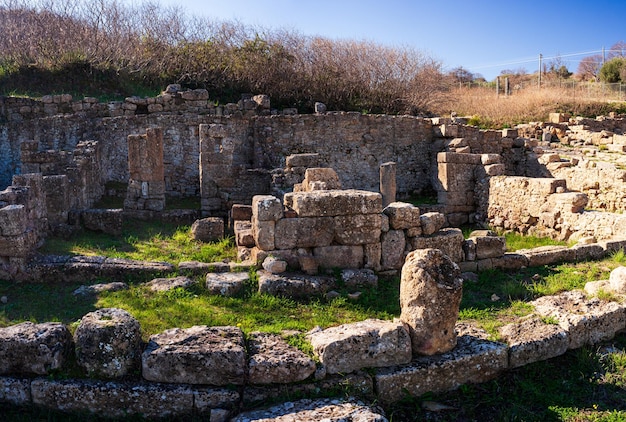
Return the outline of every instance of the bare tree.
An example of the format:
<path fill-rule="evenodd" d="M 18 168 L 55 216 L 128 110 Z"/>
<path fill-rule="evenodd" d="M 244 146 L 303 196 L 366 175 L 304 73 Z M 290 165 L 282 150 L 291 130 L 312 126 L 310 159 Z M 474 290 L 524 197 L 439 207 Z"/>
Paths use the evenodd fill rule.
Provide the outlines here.
<path fill-rule="evenodd" d="M 602 55 L 594 55 L 583 58 L 579 63 L 576 74 L 578 78 L 584 81 L 596 80 L 598 76 L 600 69 L 602 65 Z"/>

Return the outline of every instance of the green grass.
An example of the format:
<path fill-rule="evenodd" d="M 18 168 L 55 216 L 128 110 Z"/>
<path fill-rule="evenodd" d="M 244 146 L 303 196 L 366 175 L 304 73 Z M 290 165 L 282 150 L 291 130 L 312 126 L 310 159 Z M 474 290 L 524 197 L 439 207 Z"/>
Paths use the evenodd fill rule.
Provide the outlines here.
<path fill-rule="evenodd" d="M 544 246 L 568 246 L 568 242 L 555 240 L 550 238 L 542 237 L 538 237 L 530 235 L 525 235 L 515 232 L 508 232 L 502 235 L 505 237 L 507 248 L 507 252 L 513 252 L 522 249 L 529 249 Z"/>
<path fill-rule="evenodd" d="M 205 243 L 194 241 L 190 235 L 190 229 L 186 226 L 178 227 L 172 224 L 148 222 L 136 220 L 128 220 L 123 223 L 123 235 L 119 237 L 113 237 L 104 233 L 84 232 L 78 234 L 67 240 L 59 238 L 49 238 L 40 250 L 42 253 L 82 255 L 100 255 L 110 257 L 154 261 L 164 261 L 174 263 L 190 260 L 205 262 L 213 262 L 225 259 L 235 260 L 236 256 L 236 248 L 232 238 L 227 238 L 219 242 Z"/>

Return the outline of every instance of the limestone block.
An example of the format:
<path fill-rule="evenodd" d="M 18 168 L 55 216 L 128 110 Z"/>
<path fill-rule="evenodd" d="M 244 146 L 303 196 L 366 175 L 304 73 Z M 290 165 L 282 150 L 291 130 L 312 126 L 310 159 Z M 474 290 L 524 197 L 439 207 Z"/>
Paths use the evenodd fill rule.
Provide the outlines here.
<path fill-rule="evenodd" d="M 16 325 L 0 328 L 0 374 L 27 374 L 46 375 L 55 370 L 61 369 L 70 355 L 71 351 L 72 338 L 68 329 L 62 323 L 45 323 L 35 324 L 31 322 L 25 322 Z"/>
<path fill-rule="evenodd" d="M 481 161 L 482 165 L 486 166 L 491 165 L 498 164 L 502 163 L 502 158 L 500 154 L 481 154 Z"/>
<path fill-rule="evenodd" d="M 381 267 L 382 250 L 382 246 L 380 242 L 376 242 L 378 243 L 367 244 L 363 246 L 364 250 L 364 267 L 375 271 L 379 271 Z"/>
<path fill-rule="evenodd" d="M 430 355 L 447 352 L 455 347 L 457 339 L 454 327 L 458 318 L 459 309 L 462 293 L 462 280 L 459 267 L 438 249 L 426 249 L 410 252 L 402 269 L 400 289 L 401 320 L 408 325 L 414 354 Z"/>
<path fill-rule="evenodd" d="M 481 164 L 481 154 L 468 154 L 464 153 L 444 152 L 439 152 L 437 155 L 437 163 L 444 163 L 465 164 L 476 165 Z"/>
<path fill-rule="evenodd" d="M 252 223 L 253 235 L 255 242 L 256 246 L 260 249 L 266 251 L 270 251 L 275 249 L 275 229 L 276 221 L 258 221 L 253 217 Z"/>
<path fill-rule="evenodd" d="M 529 266 L 529 259 L 524 255 L 516 253 L 505 253 L 502 257 L 492 258 L 492 262 L 493 268 L 508 269 L 518 269 Z"/>
<path fill-rule="evenodd" d="M 224 238 L 224 222 L 222 218 L 216 217 L 209 217 L 194 221 L 191 227 L 191 235 L 192 239 L 202 242 L 211 242 L 220 240 Z"/>
<path fill-rule="evenodd" d="M 311 358 L 301 351 L 290 345 L 278 335 L 255 332 L 248 336 L 249 351 L 248 370 L 248 383 L 253 384 L 283 384 L 303 381 L 316 372 L 316 364 Z"/>
<path fill-rule="evenodd" d="M 250 221 L 252 217 L 252 208 L 250 205 L 234 204 L 231 209 L 231 219 L 235 221 Z"/>
<path fill-rule="evenodd" d="M 345 269 L 341 271 L 341 279 L 345 286 L 349 288 L 353 288 L 366 286 L 371 287 L 378 287 L 378 276 L 370 269 Z"/>
<path fill-rule="evenodd" d="M 506 251 L 506 242 L 504 237 L 500 236 L 478 236 L 480 237 L 469 238 L 474 242 L 476 246 L 476 259 L 480 260 L 481 259 L 502 257 Z"/>
<path fill-rule="evenodd" d="M 249 274 L 246 272 L 228 272 L 226 273 L 207 273 L 206 278 L 206 287 L 210 294 L 225 296 L 229 297 L 238 294 L 243 288 L 245 283 L 249 281 Z"/>
<path fill-rule="evenodd" d="M 380 241 L 381 231 L 381 214 L 365 214 L 361 215 L 338 216 L 333 218 L 334 228 L 334 241 L 341 245 L 358 245 L 375 243 Z"/>
<path fill-rule="evenodd" d="M 403 230 L 390 230 L 381 236 L 381 265 L 382 269 L 400 269 L 404 262 L 406 242 Z"/>
<path fill-rule="evenodd" d="M 387 421 L 387 418 L 378 410 L 370 408 L 359 401 L 348 401 L 332 398 L 334 399 L 304 399 L 297 401 L 276 405 L 268 409 L 247 411 L 241 413 L 232 419 L 231 422 L 271 421 L 296 421 L 300 422 L 331 421 L 380 422 Z"/>
<path fill-rule="evenodd" d="M 576 256 L 576 250 L 568 248 L 564 246 L 544 246 L 531 249 L 518 250 L 517 253 L 524 255 L 529 259 L 529 266 L 540 266 L 560 262 L 570 262 L 575 260 Z"/>
<path fill-rule="evenodd" d="M 456 228 L 445 228 L 447 229 L 442 229 L 430 236 L 419 237 L 411 238 L 411 246 L 413 250 L 422 249 L 439 249 L 446 255 L 455 262 L 461 262 L 464 258 L 463 244 L 464 238 L 461 230 Z"/>
<path fill-rule="evenodd" d="M 0 236 L 17 236 L 21 235 L 26 231 L 28 222 L 28 215 L 24 205 L 8 205 L 0 209 Z M 6 254 L 0 254 L 1 256 Z"/>
<path fill-rule="evenodd" d="M 305 176 L 301 187 L 302 191 L 307 192 L 318 190 L 330 190 L 341 189 L 341 183 L 337 174 L 332 168 L 307 168 L 305 172 Z"/>
<path fill-rule="evenodd" d="M 506 173 L 506 168 L 504 164 L 490 164 L 492 165 L 487 165 L 484 167 L 486 175 L 491 176 L 498 176 L 505 175 Z"/>
<path fill-rule="evenodd" d="M 32 382 L 33 403 L 37 406 L 73 413 L 90 413 L 109 418 L 120 418 L 136 415 L 149 419 L 174 418 L 199 412 L 208 412 L 212 408 L 233 408 L 239 400 L 239 392 L 219 388 L 197 387 L 150 383 L 107 382 L 88 380 L 57 380 L 37 379 Z"/>
<path fill-rule="evenodd" d="M 308 336 L 316 354 L 324 365 L 328 374 L 349 373 L 365 367 L 382 367 L 409 363 L 411 359 L 411 341 L 406 327 L 399 321 L 392 322 L 372 319 L 333 327 L 316 332 Z"/>
<path fill-rule="evenodd" d="M 262 265 L 263 269 L 268 272 L 274 274 L 279 274 L 285 272 L 287 268 L 287 262 L 283 260 L 270 256 L 269 256 L 263 261 Z"/>
<path fill-rule="evenodd" d="M 76 345 L 76 357 L 78 365 L 86 370 L 88 374 L 108 378 L 119 378 L 127 375 L 139 368 L 141 349 L 141 331 L 139 323 L 132 315 L 122 309 L 110 308 L 105 308 L 88 313 L 82 317 L 74 335 L 74 341 Z"/>
<path fill-rule="evenodd" d="M 359 245 L 355 245 L 351 246 L 347 245 L 332 245 L 330 246 L 313 248 L 313 253 L 320 267 L 328 269 L 335 268 L 360 268 L 363 266 L 364 258 L 364 254 L 363 247 Z"/>
<path fill-rule="evenodd" d="M 396 201 L 397 182 L 396 179 L 397 166 L 395 162 L 388 162 L 382 164 L 379 168 L 379 178 L 380 192 L 383 198 L 383 207 L 386 207 L 390 204 Z"/>
<path fill-rule="evenodd" d="M 190 278 L 185 276 L 176 276 L 178 277 L 162 278 L 158 278 L 154 279 L 144 285 L 151 291 L 160 292 L 172 290 L 178 288 L 186 289 L 197 283 Z"/>
<path fill-rule="evenodd" d="M 34 253 L 37 246 L 37 242 L 38 240 L 37 235 L 34 230 L 29 230 L 18 236 L 0 236 L 0 256 L 16 257 L 21 258 L 26 258 L 30 256 Z"/>
<path fill-rule="evenodd" d="M 603 247 L 597 243 L 589 244 L 584 244 L 578 243 L 570 248 L 575 251 L 575 261 L 597 260 L 601 259 L 605 255 L 605 251 Z"/>
<path fill-rule="evenodd" d="M 626 318 L 625 305 L 614 302 L 603 301 L 597 298 L 586 298 L 585 293 L 576 290 L 562 293 L 558 295 L 541 297 L 531 302 L 538 315 L 553 317 L 559 321 L 559 325 L 568 332 L 570 340 L 568 348 L 573 349 L 578 348 L 586 344 L 593 344 L 610 339 L 619 331 L 626 327 Z"/>
<path fill-rule="evenodd" d="M 505 344 L 488 341 L 471 335 L 460 335 L 456 346 L 452 351 L 440 355 L 419 357 L 412 360 L 410 364 L 396 367 L 383 368 L 378 370 L 375 377 L 378 398 L 385 403 L 396 402 L 406 397 L 407 393 L 414 397 L 419 397 L 428 392 L 441 392 L 453 390 L 466 383 L 480 383 L 494 378 L 508 367 L 508 349 Z"/>
<path fill-rule="evenodd" d="M 83 285 L 78 288 L 74 290 L 73 295 L 78 296 L 84 296 L 95 295 L 101 292 L 111 292 L 125 290 L 129 288 L 128 284 L 123 282 L 113 282 L 109 283 L 101 283 L 90 285 Z"/>
<path fill-rule="evenodd" d="M 305 248 L 323 246 L 329 246 L 332 242 L 335 235 L 334 230 L 334 220 L 330 217 L 307 217 L 303 218 L 284 218 L 277 221 L 275 227 L 275 249 Z"/>
<path fill-rule="evenodd" d="M 7 377 L 0 377 L 0 403 L 7 403 L 19 406 L 27 406 L 31 405 L 31 379 L 23 379 Z"/>
<path fill-rule="evenodd" d="M 611 271 L 609 279 L 609 286 L 611 291 L 620 294 L 626 294 L 626 267 L 620 266 Z"/>
<path fill-rule="evenodd" d="M 550 196 L 548 202 L 552 204 L 555 210 L 560 210 L 565 212 L 576 213 L 581 213 L 584 209 L 587 204 L 588 200 L 587 194 L 578 192 L 569 192 L 565 193 L 560 193 L 554 194 Z"/>
<path fill-rule="evenodd" d="M 441 229 L 445 224 L 445 215 L 441 213 L 435 212 L 428 212 L 420 216 L 420 223 L 422 230 L 422 234 L 425 236 L 429 236 L 435 233 Z"/>
<path fill-rule="evenodd" d="M 118 236 L 122 234 L 123 213 L 123 209 L 91 209 L 81 212 L 81 221 L 84 227 L 89 230 L 98 231 Z"/>
<path fill-rule="evenodd" d="M 284 198 L 285 205 L 294 209 L 299 217 L 314 217 L 365 214 L 376 214 L 382 212 L 382 197 L 379 193 L 357 190 L 334 190 L 330 191 L 298 192 L 287 193 Z"/>
<path fill-rule="evenodd" d="M 312 296 L 323 294 L 335 285 L 334 280 L 330 277 L 315 276 L 296 274 L 274 274 L 264 271 L 258 271 L 259 283 L 259 293 L 263 293 L 274 296 L 279 296 L 295 298 L 308 298 Z"/>
<path fill-rule="evenodd" d="M 390 228 L 394 230 L 402 230 L 420 226 L 420 209 L 411 204 L 402 202 L 391 202 L 382 212 L 389 217 Z"/>
<path fill-rule="evenodd" d="M 476 244 L 472 238 L 470 237 L 463 242 L 463 249 L 465 256 L 465 261 L 475 261 L 476 259 Z"/>
<path fill-rule="evenodd" d="M 569 342 L 569 337 L 567 332 L 559 324 L 547 324 L 534 314 L 517 322 L 506 325 L 499 330 L 501 337 L 509 346 L 509 367 L 514 368 L 562 355 L 568 350 Z"/>
<path fill-rule="evenodd" d="M 255 242 L 253 234 L 252 223 L 249 221 L 242 221 L 236 220 L 234 224 L 234 231 L 236 244 L 239 246 L 250 247 L 255 247 Z"/>
<path fill-rule="evenodd" d="M 218 327 L 194 326 L 187 329 L 174 328 L 152 336 L 142 356 L 142 376 L 149 381 L 172 383 L 205 384 L 221 386 L 232 384 L 241 386 L 244 382 L 246 363 L 245 343 L 242 331 L 236 327 Z"/>
<path fill-rule="evenodd" d="M 302 154 L 293 154 L 286 157 L 286 168 L 304 167 L 303 168 L 317 167 L 319 163 L 320 157 L 319 153 L 304 153 Z"/>
<path fill-rule="evenodd" d="M 252 218 L 258 221 L 275 221 L 282 218 L 283 214 L 283 207 L 279 199 L 270 195 L 255 195 L 252 200 Z"/>

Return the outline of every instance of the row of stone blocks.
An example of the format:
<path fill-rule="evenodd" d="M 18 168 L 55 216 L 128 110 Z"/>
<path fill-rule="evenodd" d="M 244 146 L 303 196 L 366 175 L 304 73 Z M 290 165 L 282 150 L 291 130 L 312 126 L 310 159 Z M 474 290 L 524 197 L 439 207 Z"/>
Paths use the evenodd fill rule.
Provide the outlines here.
<path fill-rule="evenodd" d="M 535 313 L 501 329 L 500 334 L 506 343 L 490 341 L 484 332 L 466 324 L 457 323 L 458 343 L 453 350 L 439 355 L 412 357 L 408 331 L 400 321 L 368 320 L 336 327 L 310 334 L 309 338 L 321 361 L 321 366 L 317 368 L 311 359 L 286 345 L 278 336 L 258 333 L 248 338 L 251 355 L 246 359 L 243 334 L 235 327 L 193 327 L 187 330 L 173 329 L 153 336 L 143 355 L 144 373 L 151 382 L 141 381 L 55 380 L 48 378 L 28 378 L 6 374 L 23 372 L 47 374 L 61 363 L 62 352 L 68 346 L 54 342 L 70 335 L 61 324 L 25 324 L 34 330 L 19 341 L 32 341 L 29 346 L 13 350 L 9 331 L 19 332 L 18 326 L 2 329 L 1 349 L 4 376 L 0 378 L 0 401 L 20 405 L 36 405 L 72 412 L 90 412 L 111 416 L 138 413 L 150 418 L 197 413 L 226 418 L 239 408 L 249 408 L 262 401 L 289 392 L 307 393 L 349 384 L 355 393 L 389 403 L 401 400 L 407 394 L 414 396 L 454 389 L 463 384 L 483 382 L 508 369 L 561 355 L 568 350 L 610 339 L 626 327 L 626 305 L 586 296 L 582 291 L 570 291 L 559 295 L 542 297 L 534 301 Z M 115 317 L 101 309 L 100 322 L 105 331 Z M 27 371 L 22 368 L 6 368 L 7 362 L 16 362 L 18 359 L 31 365 Z M 168 369 L 152 371 L 151 364 L 163 365 Z M 226 384 L 243 386 L 243 390 L 230 388 Z M 305 382 L 295 384 L 295 373 Z M 364 368 L 377 368 L 371 376 Z M 546 316 L 557 322 L 546 323 Z"/>

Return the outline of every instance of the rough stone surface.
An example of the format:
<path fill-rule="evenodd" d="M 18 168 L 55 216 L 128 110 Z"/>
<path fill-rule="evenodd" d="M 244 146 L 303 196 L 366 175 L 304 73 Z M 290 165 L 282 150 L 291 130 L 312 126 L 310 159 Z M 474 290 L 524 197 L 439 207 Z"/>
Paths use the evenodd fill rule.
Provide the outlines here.
<path fill-rule="evenodd" d="M 275 225 L 275 229 L 274 233 L 275 237 L 275 248 L 281 250 L 295 248 L 304 248 L 320 246 L 329 246 L 332 242 L 335 234 L 334 229 L 334 220 L 329 217 L 312 217 L 308 218 L 284 218 L 277 221 Z"/>
<path fill-rule="evenodd" d="M 462 280 L 459 267 L 438 249 L 426 249 L 413 251 L 408 255 L 402 270 L 400 290 L 401 320 L 408 325 L 414 354 L 421 354 L 430 355 L 447 352 L 455 347 L 457 339 L 455 325 L 458 318 L 459 307 L 462 295 Z"/>
<path fill-rule="evenodd" d="M 152 336 L 142 356 L 142 375 L 146 380 L 158 382 L 196 384 L 205 384 L 221 386 L 230 384 L 243 385 L 246 365 L 245 346 L 242 331 L 236 327 L 218 327 L 194 326 L 187 329 L 174 328 Z"/>
<path fill-rule="evenodd" d="M 220 240 L 224 238 L 224 220 L 218 217 L 207 217 L 193 222 L 191 229 L 191 235 L 194 240 L 202 242 L 211 242 Z"/>
<path fill-rule="evenodd" d="M 404 263 L 406 243 L 406 239 L 403 231 L 399 230 L 390 230 L 382 235 L 381 248 L 381 266 L 383 270 L 396 269 L 400 269 Z"/>
<path fill-rule="evenodd" d="M 430 236 L 440 230 L 445 224 L 445 215 L 441 213 L 435 212 L 428 212 L 420 216 L 420 224 L 422 228 L 422 234 L 426 236 Z"/>
<path fill-rule="evenodd" d="M 181 288 L 186 289 L 197 283 L 188 277 L 182 276 L 177 277 L 165 278 L 160 278 L 154 279 L 147 283 L 146 282 L 146 286 L 149 290 L 154 291 L 160 292 L 165 291 L 172 290 L 176 288 Z"/>
<path fill-rule="evenodd" d="M 46 375 L 55 370 L 61 369 L 68 359 L 71 352 L 72 340 L 70 332 L 63 324 L 50 322 L 37 324 L 30 322 L 26 322 L 0 329 L 0 374 L 27 374 Z"/>
<path fill-rule="evenodd" d="M 248 335 L 249 349 L 248 374 L 248 382 L 251 384 L 271 384 L 275 383 L 282 384 L 298 382 L 305 380 L 316 371 L 316 365 L 313 360 L 301 351 L 290 345 L 278 335 L 255 332 Z"/>
<path fill-rule="evenodd" d="M 257 195 L 253 197 L 252 204 L 252 218 L 261 221 L 275 221 L 283 217 L 283 207 L 279 199 L 270 195 Z"/>
<path fill-rule="evenodd" d="M 582 291 L 569 291 L 558 295 L 541 297 L 531 302 L 538 314 L 543 316 L 556 318 L 562 328 L 568 332 L 570 340 L 568 348 L 573 349 L 578 348 L 586 344 L 593 344 L 613 338 L 614 334 L 626 327 L 626 317 L 625 306 L 616 302 L 603 301 L 597 298 L 587 298 Z"/>
<path fill-rule="evenodd" d="M 273 274 L 277 274 L 284 273 L 287 269 L 287 262 L 283 260 L 270 256 L 268 256 L 263 262 L 262 266 L 264 270 L 268 272 Z"/>
<path fill-rule="evenodd" d="M 305 172 L 305 176 L 301 186 L 302 191 L 307 192 L 318 190 L 334 190 L 341 189 L 341 183 L 337 174 L 332 168 L 308 168 Z"/>
<path fill-rule="evenodd" d="M 506 242 L 504 237 L 498 236 L 479 236 L 470 238 L 476 245 L 476 260 L 491 258 L 495 258 L 500 257 L 504 255 L 506 251 Z"/>
<path fill-rule="evenodd" d="M 333 190 L 329 191 L 297 192 L 286 194 L 284 200 L 286 206 L 292 207 L 299 217 L 310 217 L 367 214 L 378 214 L 382 212 L 382 197 L 379 193 L 359 190 Z"/>
<path fill-rule="evenodd" d="M 328 269 L 337 268 L 360 268 L 363 266 L 364 258 L 364 251 L 362 246 L 358 245 L 353 246 L 335 245 L 314 248 L 313 253 L 320 267 Z"/>
<path fill-rule="evenodd" d="M 74 291 L 73 294 L 78 296 L 82 296 L 93 295 L 101 292 L 108 291 L 114 291 L 127 290 L 129 287 L 127 283 L 121 282 L 113 282 L 111 283 L 103 283 L 91 285 L 85 285 L 81 286 Z"/>
<path fill-rule="evenodd" d="M 439 249 L 453 261 L 457 263 L 463 261 L 464 257 L 463 245 L 464 239 L 461 229 L 451 228 L 442 229 L 429 236 L 417 237 L 411 238 L 411 246 L 413 250 L 424 249 Z"/>
<path fill-rule="evenodd" d="M 334 281 L 331 277 L 315 276 L 296 274 L 274 274 L 264 271 L 258 271 L 259 287 L 259 293 L 263 293 L 275 296 L 279 296 L 295 298 L 307 298 L 312 296 L 321 295 L 331 289 L 334 285 Z"/>
<path fill-rule="evenodd" d="M 121 209 L 89 209 L 91 210 L 86 210 L 81 213 L 81 220 L 84 227 L 89 230 L 98 231 L 118 236 L 122 234 L 123 210 Z"/>
<path fill-rule="evenodd" d="M 378 287 L 378 277 L 373 270 L 369 269 L 345 269 L 341 271 L 341 277 L 342 281 L 347 287 L 352 288 L 365 286 L 374 287 Z"/>
<path fill-rule="evenodd" d="M 569 342 L 569 337 L 567 332 L 559 324 L 547 324 L 535 315 L 531 315 L 522 319 L 517 322 L 506 325 L 499 330 L 503 340 L 509 344 L 509 367 L 513 368 L 562 355 L 568 350 Z"/>
<path fill-rule="evenodd" d="M 6 377 L 0 377 L 0 403 L 7 403 L 21 406 L 30 405 L 31 401 L 31 379 L 25 379 Z"/>
<path fill-rule="evenodd" d="M 609 284 L 610 290 L 616 293 L 621 294 L 626 294 L 626 267 L 620 266 L 611 271 L 609 279 Z"/>
<path fill-rule="evenodd" d="M 249 274 L 244 272 L 234 272 L 232 273 L 208 273 L 206 276 L 206 286 L 209 293 L 224 296 L 233 296 L 237 294 L 242 290 L 244 285 L 249 279 Z"/>
<path fill-rule="evenodd" d="M 393 322 L 371 319 L 329 328 L 325 330 L 313 333 L 308 336 L 316 354 L 324 365 L 328 374 L 347 373 L 368 367 L 380 367 L 408 363 L 411 359 L 411 340 L 406 327 L 399 321 Z"/>
<path fill-rule="evenodd" d="M 378 370 L 375 376 L 377 395 L 380 400 L 387 403 L 396 402 L 405 397 L 407 393 L 414 397 L 418 397 L 428 392 L 440 392 L 452 390 L 466 383 L 480 383 L 492 379 L 508 367 L 508 353 L 506 344 L 493 342 L 471 335 L 460 335 L 456 347 L 449 352 L 440 355 L 419 357 L 412 360 L 410 364 L 401 366 L 382 368 Z"/>
<path fill-rule="evenodd" d="M 391 229 L 396 230 L 402 230 L 420 226 L 420 209 L 411 204 L 402 202 L 391 202 L 383 211 L 383 213 L 388 216 Z"/>
<path fill-rule="evenodd" d="M 77 363 L 91 375 L 107 378 L 118 378 L 129 374 L 139 368 L 141 352 L 141 329 L 138 321 L 125 310 L 113 308 L 104 308 L 87 314 L 82 317 L 74 335 Z"/>
<path fill-rule="evenodd" d="M 194 413 L 207 413 L 213 408 L 229 409 L 234 407 L 239 400 L 239 394 L 235 391 L 216 388 L 197 387 L 149 383 L 130 383 L 81 380 L 55 380 L 37 379 L 32 382 L 33 403 L 38 406 L 73 413 L 88 413 L 113 418 L 126 417 L 132 415 L 139 415 L 145 418 L 189 417 Z"/>

